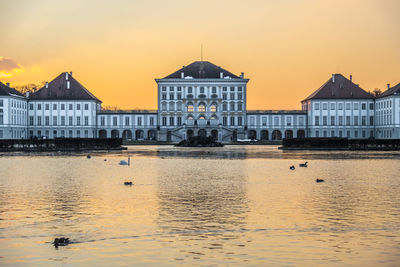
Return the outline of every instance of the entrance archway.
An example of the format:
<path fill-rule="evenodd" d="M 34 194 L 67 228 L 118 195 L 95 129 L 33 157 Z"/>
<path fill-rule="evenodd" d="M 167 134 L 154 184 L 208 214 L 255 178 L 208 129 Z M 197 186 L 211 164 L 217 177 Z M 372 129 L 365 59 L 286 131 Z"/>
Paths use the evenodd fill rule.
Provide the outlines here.
<path fill-rule="evenodd" d="M 218 130 L 215 130 L 215 129 L 211 131 L 211 135 L 214 140 L 217 140 L 218 138 Z"/>
<path fill-rule="evenodd" d="M 122 134 L 122 138 L 125 140 L 129 139 L 128 140 L 132 139 L 132 134 L 131 130 L 124 130 Z"/>
<path fill-rule="evenodd" d="M 99 138 L 103 139 L 107 138 L 107 131 L 105 130 L 99 130 Z"/>
<path fill-rule="evenodd" d="M 200 129 L 198 132 L 198 136 L 206 137 L 207 134 L 205 129 Z"/>
<path fill-rule="evenodd" d="M 261 133 L 261 140 L 269 140 L 269 134 L 267 130 L 262 130 Z"/>
<path fill-rule="evenodd" d="M 305 138 L 305 131 L 303 130 L 298 130 L 297 133 L 297 138 Z"/>
<path fill-rule="evenodd" d="M 291 130 L 286 130 L 285 133 L 285 138 L 293 138 L 293 131 Z"/>
<path fill-rule="evenodd" d="M 249 130 L 248 133 L 248 138 L 252 140 L 256 140 L 257 138 L 257 134 L 255 130 Z"/>
<path fill-rule="evenodd" d="M 282 135 L 280 131 L 278 130 L 274 130 L 272 133 L 272 140 L 282 140 Z"/>
<path fill-rule="evenodd" d="M 135 139 L 138 140 L 143 140 L 144 138 L 144 134 L 143 130 L 136 130 L 135 133 Z"/>
<path fill-rule="evenodd" d="M 112 130 L 111 133 L 111 138 L 119 138 L 119 131 L 117 130 Z"/>

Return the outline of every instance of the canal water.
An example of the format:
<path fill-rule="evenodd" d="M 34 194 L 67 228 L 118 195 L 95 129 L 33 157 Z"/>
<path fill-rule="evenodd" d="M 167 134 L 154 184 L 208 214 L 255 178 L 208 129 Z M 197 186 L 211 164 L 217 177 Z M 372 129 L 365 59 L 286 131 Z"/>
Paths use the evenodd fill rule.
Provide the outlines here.
<path fill-rule="evenodd" d="M 127 151 L 116 153 L 93 153 L 89 160 L 85 154 L 0 154 L 0 265 L 9 266 L 244 266 L 400 266 L 400 152 L 282 152 L 275 146 L 227 146 L 223 148 L 176 148 L 169 146 L 131 146 Z M 51 243 L 55 237 L 69 237 L 71 245 L 55 248 Z M 126 160 L 131 155 L 131 166 L 119 166 L 120 160 Z M 299 168 L 298 164 L 308 161 L 308 168 Z M 124 181 L 132 181 L 134 186 L 125 186 Z M 315 183 L 316 178 L 325 179 L 324 183 Z M 293 164 L 296 170 L 288 169 Z"/>

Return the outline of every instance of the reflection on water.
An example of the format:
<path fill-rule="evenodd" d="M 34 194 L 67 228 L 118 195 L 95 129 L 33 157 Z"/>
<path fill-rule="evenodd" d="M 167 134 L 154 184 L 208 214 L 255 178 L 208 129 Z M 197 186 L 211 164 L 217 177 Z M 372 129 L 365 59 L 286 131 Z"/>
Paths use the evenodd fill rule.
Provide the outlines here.
<path fill-rule="evenodd" d="M 55 264 L 76 266 L 161 265 L 242 265 L 274 266 L 278 265 L 397 266 L 400 260 L 400 205 L 399 152 L 283 152 L 269 146 L 227 146 L 223 148 L 187 148 L 139 146 L 117 153 L 93 153 L 90 160 L 83 154 L 13 154 L 0 156 L 0 265 L 22 265 L 51 266 Z M 58 236 L 68 236 L 73 243 L 68 246 L 55 249 L 50 242 Z M 132 157 L 131 167 L 118 165 L 119 160 L 126 158 L 129 153 Z M 309 168 L 298 168 L 298 164 L 307 160 Z M 131 179 L 135 185 L 128 187 L 122 183 Z M 325 179 L 325 183 L 315 184 L 315 178 Z M 296 167 L 295 172 L 288 169 L 293 163 Z"/>

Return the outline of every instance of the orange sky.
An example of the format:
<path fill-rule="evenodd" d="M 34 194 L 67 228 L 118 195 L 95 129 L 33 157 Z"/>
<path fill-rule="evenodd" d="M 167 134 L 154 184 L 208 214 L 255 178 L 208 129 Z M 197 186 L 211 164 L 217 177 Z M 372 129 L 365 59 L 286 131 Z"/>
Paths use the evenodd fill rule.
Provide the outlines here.
<path fill-rule="evenodd" d="M 0 81 L 16 84 L 50 80 L 65 70 L 72 71 L 74 76 L 106 105 L 114 105 L 124 108 L 156 108 L 157 103 L 155 78 L 161 78 L 200 58 L 200 44 L 204 46 L 204 58 L 236 74 L 243 72 L 248 79 L 248 109 L 299 109 L 301 100 L 313 92 L 334 73 L 341 73 L 346 76 L 353 75 L 353 80 L 366 90 L 384 89 L 387 83 L 394 85 L 400 82 L 400 1 L 396 0 L 303 0 L 228 0 L 204 0 L 200 1 L 176 0 L 160 1 L 118 0 L 109 1 L 91 0 L 80 1 L 26 0 L 0 0 Z"/>

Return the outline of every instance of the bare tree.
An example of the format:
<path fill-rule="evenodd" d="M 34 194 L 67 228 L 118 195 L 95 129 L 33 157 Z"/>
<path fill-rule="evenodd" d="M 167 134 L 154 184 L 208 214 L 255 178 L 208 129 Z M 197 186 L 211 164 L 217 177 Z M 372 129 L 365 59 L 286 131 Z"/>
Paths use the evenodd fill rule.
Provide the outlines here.
<path fill-rule="evenodd" d="M 382 93 L 381 89 L 377 88 L 376 88 L 371 92 L 370 90 L 369 92 L 372 96 L 376 97 L 382 94 Z"/>
<path fill-rule="evenodd" d="M 25 93 L 28 92 L 33 93 L 37 91 L 41 88 L 46 84 L 46 81 L 41 81 L 43 82 L 37 83 L 39 84 L 31 83 L 20 85 L 15 87 L 16 90 L 23 94 L 27 94 Z"/>

